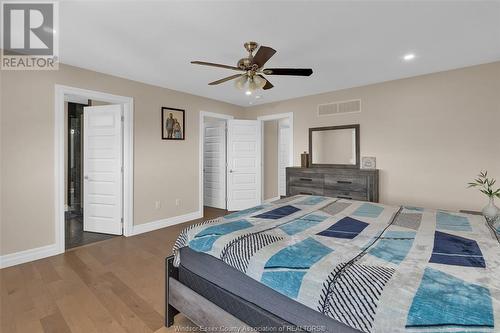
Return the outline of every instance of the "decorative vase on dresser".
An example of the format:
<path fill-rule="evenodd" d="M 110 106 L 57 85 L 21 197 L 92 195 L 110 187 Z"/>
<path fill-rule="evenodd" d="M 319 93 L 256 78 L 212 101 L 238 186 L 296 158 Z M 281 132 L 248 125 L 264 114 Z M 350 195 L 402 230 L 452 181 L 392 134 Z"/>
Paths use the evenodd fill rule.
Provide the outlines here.
<path fill-rule="evenodd" d="M 481 171 L 477 177 L 473 181 L 468 183 L 468 188 L 477 188 L 482 194 L 486 195 L 489 199 L 488 205 L 483 208 L 482 211 L 483 216 L 491 223 L 498 217 L 500 212 L 499 208 L 495 206 L 494 201 L 495 197 L 500 197 L 500 188 L 495 188 L 496 179 L 488 177 L 488 172 L 486 169 L 485 171 Z"/>
<path fill-rule="evenodd" d="M 489 204 L 483 208 L 482 212 L 485 217 L 490 220 L 494 220 L 499 214 L 500 210 L 499 209 L 494 203 L 494 197 L 490 197 L 489 200 Z"/>

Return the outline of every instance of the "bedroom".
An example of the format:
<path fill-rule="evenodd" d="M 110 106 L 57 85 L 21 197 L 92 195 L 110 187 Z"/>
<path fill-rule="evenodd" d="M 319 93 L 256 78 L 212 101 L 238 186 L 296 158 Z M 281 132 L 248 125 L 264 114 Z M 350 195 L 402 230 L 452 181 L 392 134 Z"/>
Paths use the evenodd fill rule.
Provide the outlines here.
<path fill-rule="evenodd" d="M 26 30 L 44 41 L 50 36 L 57 66 L 14 68 L 5 59 L 46 59 L 48 54 L 26 53 L 24 57 L 9 54 L 5 37 L 2 44 L 1 93 L 0 243 L 1 332 L 138 332 L 191 331 L 196 324 L 206 327 L 273 327 L 304 330 L 396 332 L 494 332 L 500 330 L 500 285 L 490 274 L 500 273 L 499 243 L 494 237 L 497 220 L 480 215 L 494 216 L 495 184 L 489 196 L 467 186 L 484 170 L 488 179 L 500 178 L 498 127 L 500 123 L 500 3 L 492 1 L 318 2 L 164 2 L 62 1 L 39 13 L 53 18 L 49 33 L 40 33 L 35 23 Z M 94 109 L 109 112 L 120 125 L 116 129 L 114 168 L 101 173 L 117 175 L 112 200 L 108 193 L 82 193 L 83 200 L 101 200 L 94 213 L 114 227 L 97 232 L 119 234 L 113 238 L 65 250 L 66 181 L 65 102 L 105 101 Z M 343 286 L 343 278 L 362 281 L 341 264 L 356 259 L 360 265 L 384 267 L 391 277 L 374 279 L 386 282 L 374 312 L 355 295 L 349 298 L 357 310 L 340 310 L 345 294 L 326 292 L 336 313 L 318 309 L 323 281 L 327 284 L 331 272 L 336 272 L 333 285 Z M 204 121 L 206 116 L 224 119 L 219 170 L 218 204 L 207 204 Z M 254 228 L 272 228 L 261 251 L 224 261 L 217 259 L 226 243 Z M 198 256 L 183 255 L 193 249 L 211 248 L 193 270 L 224 263 L 230 280 L 220 280 L 218 285 L 235 303 L 211 297 L 217 276 L 190 281 L 203 272 L 185 270 Z M 426 287 L 428 281 L 442 281 L 437 293 L 446 295 L 451 280 L 468 296 L 424 307 L 433 289 Z M 318 150 L 314 139 L 347 131 L 349 158 L 339 161 L 334 139 Z M 278 164 L 277 122 L 285 118 L 291 130 L 287 140 L 291 158 Z M 250 41 L 252 59 L 260 59 L 256 74 L 238 66 L 238 60 L 250 56 L 243 44 Z M 295 71 L 298 76 L 273 74 L 270 68 L 312 69 L 312 73 Z M 176 245 L 188 244 L 171 266 L 164 262 Z M 15 16 L 29 7 L 10 8 L 2 1 L 2 11 Z M 222 237 L 219 231 L 203 230 L 227 223 L 230 232 Z M 311 238 L 306 248 L 279 246 Z M 196 60 L 238 68 L 221 68 L 190 63 Z M 322 253 L 307 265 L 300 254 Z M 238 73 L 237 79 L 214 85 L 207 84 Z M 242 282 L 256 293 L 237 294 Z M 17 27 L 2 20 L 3 34 Z M 276 314 L 261 299 L 279 304 Z M 178 272 L 181 276 L 167 288 L 165 283 Z M 93 179 L 89 176 L 87 190 L 91 181 L 110 184 L 109 179 Z M 310 167 L 301 168 L 303 152 L 310 153 L 304 160 Z M 204 220 L 214 223 L 185 229 Z M 254 16 L 243 22 L 251 5 Z M 391 305 L 392 296 L 401 294 L 398 303 Z M 194 292 L 196 282 L 208 286 Z M 274 134 L 261 130 L 273 124 Z M 198 248 L 196 237 L 206 241 Z M 87 136 L 91 143 L 106 144 Z M 452 244 L 462 244 L 461 253 Z"/>

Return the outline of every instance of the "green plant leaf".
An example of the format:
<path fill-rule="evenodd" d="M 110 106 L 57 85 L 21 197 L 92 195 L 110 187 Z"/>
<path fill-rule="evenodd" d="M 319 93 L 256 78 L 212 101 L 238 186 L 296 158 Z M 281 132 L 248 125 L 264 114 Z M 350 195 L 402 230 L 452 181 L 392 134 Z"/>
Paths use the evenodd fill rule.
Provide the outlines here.
<path fill-rule="evenodd" d="M 480 191 L 485 194 L 485 195 L 490 196 L 490 194 L 487 190 L 481 189 Z"/>

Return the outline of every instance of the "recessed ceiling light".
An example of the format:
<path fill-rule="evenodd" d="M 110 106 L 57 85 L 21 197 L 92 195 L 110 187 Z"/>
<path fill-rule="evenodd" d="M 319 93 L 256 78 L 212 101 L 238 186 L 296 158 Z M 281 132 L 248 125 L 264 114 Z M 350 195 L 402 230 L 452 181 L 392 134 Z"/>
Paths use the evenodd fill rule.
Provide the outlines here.
<path fill-rule="evenodd" d="M 403 58 L 405 61 L 410 61 L 414 59 L 416 58 L 414 57 L 416 57 L 414 53 L 411 53 L 404 55 Z"/>
<path fill-rule="evenodd" d="M 252 103 L 254 102 L 249 102 L 250 105 L 254 104 Z"/>
<path fill-rule="evenodd" d="M 256 99 L 260 99 L 262 97 L 260 95 L 256 95 L 255 97 Z"/>
<path fill-rule="evenodd" d="M 248 96 L 252 94 L 253 93 L 249 90 L 248 90 L 244 93 Z"/>

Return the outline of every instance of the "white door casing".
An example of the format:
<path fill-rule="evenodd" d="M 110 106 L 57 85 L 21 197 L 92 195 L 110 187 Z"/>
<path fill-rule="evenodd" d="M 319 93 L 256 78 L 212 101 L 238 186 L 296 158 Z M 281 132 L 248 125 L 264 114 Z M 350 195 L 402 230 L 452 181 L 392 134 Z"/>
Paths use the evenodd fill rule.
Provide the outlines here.
<path fill-rule="evenodd" d="M 204 205 L 222 209 L 226 209 L 226 120 L 213 118 L 205 118 L 204 124 L 203 157 L 203 177 Z"/>
<path fill-rule="evenodd" d="M 84 231 L 122 235 L 122 192 L 123 188 L 122 165 L 122 105 L 106 105 L 104 106 L 84 107 L 84 146 L 83 151 L 84 169 Z"/>
<path fill-rule="evenodd" d="M 286 196 L 286 167 L 291 166 L 290 155 L 289 151 L 290 147 L 290 127 L 279 126 L 278 141 L 278 190 L 279 196 Z"/>
<path fill-rule="evenodd" d="M 262 189 L 261 185 L 262 169 L 261 149 L 262 142 L 261 121 L 257 120 L 228 120 L 227 125 L 227 188 L 228 200 L 227 209 L 231 211 L 246 209 L 261 204 Z"/>

